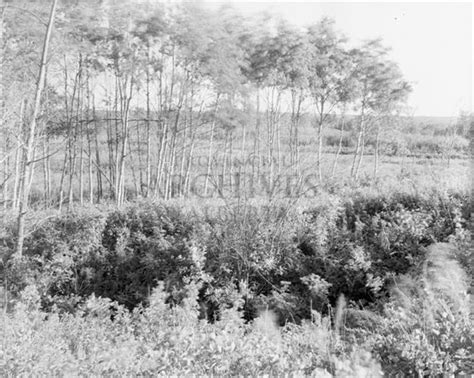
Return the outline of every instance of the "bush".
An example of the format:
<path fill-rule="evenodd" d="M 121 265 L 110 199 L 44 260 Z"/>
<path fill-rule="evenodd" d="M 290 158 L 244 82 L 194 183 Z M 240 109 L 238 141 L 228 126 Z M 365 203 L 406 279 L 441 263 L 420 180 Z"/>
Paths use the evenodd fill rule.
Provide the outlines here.
<path fill-rule="evenodd" d="M 424 270 L 418 277 L 406 276 L 400 279 L 395 288 L 393 299 L 386 307 L 384 320 L 375 330 L 373 338 L 374 351 L 379 355 L 385 372 L 389 374 L 417 374 L 423 376 L 459 375 L 472 372 L 474 367 L 472 357 L 474 333 L 470 316 L 469 300 L 466 294 L 468 287 L 464 271 L 454 259 L 449 244 L 436 244 L 430 248 Z"/>
<path fill-rule="evenodd" d="M 299 246 L 304 256 L 305 274 L 314 273 L 330 283 L 329 296 L 333 304 L 341 292 L 351 300 L 367 305 L 386 296 L 388 287 L 397 275 L 404 274 L 423 263 L 427 246 L 435 242 L 445 242 L 465 228 L 461 214 L 464 201 L 456 196 L 444 194 L 414 194 L 394 193 L 390 195 L 357 195 L 343 203 L 336 198 L 329 198 L 325 204 L 306 211 L 309 216 L 304 237 Z"/>
<path fill-rule="evenodd" d="M 470 236 L 466 224 L 469 214 L 469 199 L 466 195 L 440 192 L 352 192 L 348 195 L 319 193 L 318 197 L 296 205 L 282 201 L 213 205 L 137 203 L 119 210 L 111 209 L 101 212 L 89 209 L 48 217 L 27 234 L 24 256 L 7 259 L 13 248 L 8 227 L 3 227 L 2 252 L 7 262 L 5 270 L 9 291 L 18 298 L 16 310 L 7 316 L 3 336 L 11 339 L 10 350 L 0 358 L 2 373 L 28 374 L 31 365 L 39 372 L 82 372 L 86 374 L 234 374 L 305 374 L 351 376 L 358 374 L 379 374 L 378 366 L 369 352 L 361 352 L 356 348 L 374 352 L 387 374 L 442 374 L 469 369 L 469 354 L 472 349 L 472 332 L 464 297 L 453 293 L 465 290 L 469 276 L 463 278 L 463 268 L 471 272 Z M 433 250 L 431 244 L 446 241 L 456 247 L 452 252 L 442 245 Z M 35 346 L 25 352 L 28 342 Z"/>
<path fill-rule="evenodd" d="M 240 314 L 234 310 L 225 311 L 220 321 L 211 324 L 197 319 L 197 292 L 199 287 L 193 283 L 185 288 L 185 299 L 181 306 L 172 306 L 166 303 L 167 294 L 162 284 L 153 290 L 148 301 L 149 306 L 130 312 L 116 302 L 93 296 L 89 297 L 75 314 L 43 313 L 39 307 L 39 294 L 33 286 L 26 288 L 13 314 L 6 316 L 0 332 L 4 345 L 0 359 L 0 372 L 1 376 L 32 375 L 154 375 L 213 375 L 224 376 L 245 375 L 274 375 L 355 376 L 362 374 L 376 377 L 381 375 L 380 366 L 368 352 L 360 349 L 346 352 L 331 329 L 327 318 L 317 322 L 306 322 L 303 326 L 290 325 L 282 329 L 277 328 L 267 316 L 252 324 L 245 324 Z"/>
<path fill-rule="evenodd" d="M 233 207 L 227 208 L 227 217 L 216 219 L 211 215 L 205 220 L 210 226 L 210 233 L 207 240 L 207 249 L 205 270 L 213 279 L 206 288 L 205 297 L 212 308 L 230 306 L 234 300 L 236 290 L 244 295 L 246 314 L 247 319 L 252 319 L 257 313 L 259 308 L 277 305 L 279 294 L 286 292 L 287 286 L 281 284 L 285 281 L 299 281 L 299 276 L 289 277 L 300 270 L 300 261 L 297 246 L 298 229 L 300 225 L 298 211 L 290 211 L 285 205 L 265 206 L 259 205 L 255 207 L 249 206 L 245 208 Z M 298 303 L 292 303 L 287 311 L 281 312 L 283 323 L 287 316 L 299 312 L 306 302 L 295 296 Z"/>
<path fill-rule="evenodd" d="M 175 296 L 175 300 L 179 299 L 179 292 L 187 280 L 200 277 L 205 250 L 195 239 L 195 235 L 199 233 L 200 227 L 197 221 L 181 212 L 178 208 L 144 203 L 109 213 L 102 235 L 102 253 L 87 263 L 91 269 L 95 270 L 93 282 L 91 282 L 91 292 L 115 300 L 131 309 L 146 299 L 158 280 L 165 282 L 166 290 Z"/>
<path fill-rule="evenodd" d="M 91 275 L 87 267 L 88 261 L 101 249 L 101 235 L 105 219 L 101 213 L 95 210 L 85 209 L 83 210 L 48 218 L 39 224 L 25 239 L 23 255 L 9 260 L 6 272 L 10 292 L 15 296 L 28 285 L 35 284 L 46 303 L 56 297 L 63 297 L 83 295 Z"/>

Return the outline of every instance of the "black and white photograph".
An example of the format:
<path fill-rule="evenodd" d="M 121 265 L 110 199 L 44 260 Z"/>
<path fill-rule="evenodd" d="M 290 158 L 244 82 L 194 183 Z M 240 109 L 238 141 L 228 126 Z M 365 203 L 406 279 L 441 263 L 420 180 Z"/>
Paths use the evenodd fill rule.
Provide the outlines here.
<path fill-rule="evenodd" d="M 459 2 L 134 0 L 0 0 L 0 377 L 347 377 L 474 377 L 474 217 L 473 2 Z"/>

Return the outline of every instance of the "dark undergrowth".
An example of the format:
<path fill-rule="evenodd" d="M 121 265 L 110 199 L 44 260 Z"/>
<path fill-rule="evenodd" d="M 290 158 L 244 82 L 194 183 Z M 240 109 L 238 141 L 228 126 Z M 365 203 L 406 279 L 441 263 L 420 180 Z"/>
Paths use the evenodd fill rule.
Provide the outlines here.
<path fill-rule="evenodd" d="M 3 261 L 2 271 L 10 303 L 18 303 L 8 317 L 14 327 L 27 327 L 16 322 L 20 319 L 39 323 L 35 337 L 49 337 L 54 350 L 54 338 L 48 327 L 58 327 L 68 337 L 91 321 L 96 332 L 105 332 L 100 349 L 122 338 L 133 341 L 122 346 L 136 351 L 129 357 L 151 368 L 133 371 L 118 367 L 116 359 L 100 371 L 90 368 L 92 360 L 83 366 L 89 373 L 136 373 L 159 372 L 166 374 L 243 374 L 327 373 L 351 376 L 359 368 L 374 373 L 380 367 L 387 373 L 430 375 L 467 371 L 471 362 L 472 336 L 467 305 L 453 294 L 467 290 L 472 272 L 469 262 L 469 234 L 466 226 L 470 210 L 468 195 L 430 191 L 425 193 L 357 194 L 343 197 L 324 193 L 313 199 L 294 203 L 254 201 L 243 204 L 196 204 L 188 202 L 155 203 L 147 202 L 133 203 L 122 209 L 87 208 L 48 216 L 32 227 L 25 241 L 23 257 L 13 256 L 13 227 L 6 222 L 2 230 L 0 245 Z M 442 270 L 438 255 L 454 276 L 463 277 L 451 291 L 431 285 L 427 273 L 428 261 L 437 261 L 437 275 Z M 174 358 L 166 357 L 160 370 L 150 362 L 155 353 L 165 353 L 165 344 L 156 350 L 156 340 L 143 341 L 143 332 L 161 319 L 165 319 L 158 327 Z M 198 338 L 189 345 L 175 341 L 178 324 Z M 78 350 L 99 343 L 97 334 L 89 346 L 66 347 L 70 364 L 78 364 Z M 21 373 L 21 362 L 4 362 L 2 373 Z M 200 349 L 211 342 L 209 337 L 217 337 L 215 356 L 203 355 Z M 261 347 L 261 359 L 245 355 L 245 349 Z M 432 308 L 427 308 L 423 290 L 433 293 Z M 278 350 L 271 354 L 268 350 L 272 337 L 278 338 Z M 183 327 L 185 314 L 192 319 L 192 328 Z M 14 340 L 12 347 L 21 350 L 24 340 Z M 265 334 L 266 346 L 257 342 L 259 332 Z M 287 357 L 305 352 L 308 360 Z M 312 346 L 307 344 L 316 334 L 322 337 Z M 362 355 L 354 349 L 360 342 L 366 355 Z M 192 367 L 182 359 L 200 360 Z M 219 332 L 231 326 L 227 337 Z M 30 314 L 25 302 L 34 307 Z M 187 347 L 192 355 L 182 354 Z"/>

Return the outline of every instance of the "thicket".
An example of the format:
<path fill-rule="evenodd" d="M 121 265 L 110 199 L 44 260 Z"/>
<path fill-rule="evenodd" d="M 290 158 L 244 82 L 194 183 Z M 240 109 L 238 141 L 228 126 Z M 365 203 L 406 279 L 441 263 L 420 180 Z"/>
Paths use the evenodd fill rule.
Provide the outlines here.
<path fill-rule="evenodd" d="M 189 284 L 181 305 L 170 307 L 167 303 L 167 295 L 162 284 L 152 290 L 147 307 L 138 306 L 132 313 L 116 302 L 91 296 L 72 314 L 61 314 L 54 308 L 48 314 L 40 309 L 40 294 L 34 287 L 28 286 L 24 291 L 11 316 L 4 317 L 5 326 L 0 329 L 4 347 L 0 360 L 0 374 L 5 375 L 151 375 L 216 375 L 220 376 L 249 375 L 312 375 L 320 377 L 329 377 L 333 374 L 348 377 L 364 374 L 380 375 L 380 366 L 368 352 L 359 349 L 345 350 L 344 345 L 333 331 L 328 318 L 306 323 L 301 326 L 288 325 L 280 330 L 271 322 L 261 319 L 251 324 L 244 322 L 240 313 L 234 309 L 223 311 L 222 319 L 212 324 L 198 318 L 199 308 L 196 284 Z"/>
<path fill-rule="evenodd" d="M 326 311 L 328 302 L 334 304 L 339 294 L 364 306 L 376 303 L 383 297 L 396 276 L 407 273 L 424 262 L 426 247 L 437 242 L 446 242 L 454 238 L 465 238 L 465 220 L 469 215 L 467 195 L 442 193 L 418 194 L 394 193 L 389 195 L 357 193 L 348 198 L 325 194 L 300 206 L 274 203 L 270 205 L 257 201 L 252 204 L 187 206 L 177 203 L 134 203 L 122 209 L 101 210 L 85 209 L 49 217 L 33 229 L 26 239 L 23 257 L 6 259 L 12 252 L 12 235 L 7 232 L 2 236 L 3 252 L 10 292 L 18 293 L 29 284 L 35 283 L 45 299 L 55 302 L 55 298 L 82 298 L 92 294 L 110 298 L 132 309 L 146 300 L 157 281 L 162 281 L 173 300 L 179 301 L 179 291 L 191 280 L 199 279 L 207 289 L 202 294 L 204 303 L 220 306 L 229 301 L 234 291 L 247 293 L 246 306 L 268 306 L 279 309 L 285 321 L 309 317 L 310 306 L 319 311 Z"/>
<path fill-rule="evenodd" d="M 13 250 L 11 235 L 6 227 L 2 236 L 3 271 L 10 297 L 19 298 L 23 290 L 33 285 L 38 294 L 38 311 L 54 311 L 57 322 L 84 322 L 81 311 L 92 296 L 105 298 L 116 303 L 109 308 L 111 317 L 133 317 L 152 304 L 153 292 L 160 281 L 162 299 L 171 309 L 184 304 L 189 296 L 189 286 L 195 287 L 192 298 L 196 306 L 196 317 L 208 323 L 221 324 L 230 310 L 238 313 L 247 322 L 271 309 L 276 323 L 286 327 L 299 327 L 325 318 L 331 331 L 337 324 L 336 303 L 343 301 L 344 319 L 348 346 L 358 338 L 378 341 L 367 345 L 381 360 L 385 371 L 447 371 L 449 366 L 458 368 L 468 360 L 466 353 L 473 346 L 468 313 L 463 315 L 446 301 L 432 320 L 436 326 L 427 327 L 420 303 L 426 303 L 422 288 L 425 282 L 418 279 L 426 270 L 429 246 L 435 243 L 448 242 L 455 247 L 450 257 L 468 273 L 459 291 L 466 289 L 471 272 L 466 223 L 469 215 L 468 196 L 457 193 L 404 193 L 378 194 L 365 191 L 348 197 L 325 194 L 301 204 L 290 206 L 282 202 L 237 204 L 135 203 L 121 209 L 84 209 L 47 218 L 34 228 L 25 240 L 23 257 L 9 257 Z M 419 304 L 408 308 L 397 306 L 393 289 L 411 280 L 419 284 L 405 285 L 406 297 Z M 440 356 L 452 364 L 432 364 Z M 272 369 L 265 372 L 285 372 Z"/>

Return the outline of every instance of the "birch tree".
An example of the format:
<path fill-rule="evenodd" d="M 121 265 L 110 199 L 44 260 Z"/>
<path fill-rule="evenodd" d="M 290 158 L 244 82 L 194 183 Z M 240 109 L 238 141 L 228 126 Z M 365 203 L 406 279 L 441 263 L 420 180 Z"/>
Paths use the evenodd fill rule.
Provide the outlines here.
<path fill-rule="evenodd" d="M 51 8 L 43 45 L 40 64 L 39 72 L 37 80 L 33 108 L 29 125 L 27 129 L 26 142 L 23 151 L 23 157 L 21 170 L 19 196 L 19 203 L 17 223 L 16 255 L 21 256 L 23 249 L 25 222 L 25 218 L 28 205 L 28 201 L 30 189 L 28 178 L 32 175 L 33 163 L 34 165 L 33 157 L 36 140 L 36 133 L 37 121 L 40 111 L 41 102 L 44 85 L 47 66 L 49 46 L 54 22 L 57 4 L 57 0 L 52 0 Z"/>

